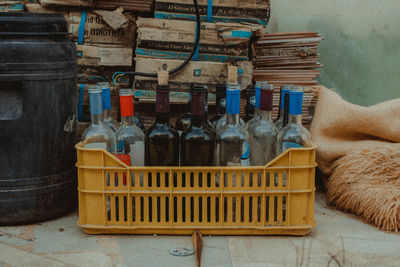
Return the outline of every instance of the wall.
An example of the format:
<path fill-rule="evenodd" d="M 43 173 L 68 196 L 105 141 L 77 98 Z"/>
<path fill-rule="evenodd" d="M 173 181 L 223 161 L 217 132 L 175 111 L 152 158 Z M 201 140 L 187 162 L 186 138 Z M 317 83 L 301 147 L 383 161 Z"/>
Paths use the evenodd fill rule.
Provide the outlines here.
<path fill-rule="evenodd" d="M 320 60 L 324 67 L 319 78 L 320 83 L 330 88 L 336 88 L 344 98 L 354 103 L 362 105 L 370 105 L 386 100 L 400 97 L 400 0 L 395 0 L 271 0 L 271 32 L 304 31 L 308 30 L 320 32 L 325 38 L 319 48 Z"/>

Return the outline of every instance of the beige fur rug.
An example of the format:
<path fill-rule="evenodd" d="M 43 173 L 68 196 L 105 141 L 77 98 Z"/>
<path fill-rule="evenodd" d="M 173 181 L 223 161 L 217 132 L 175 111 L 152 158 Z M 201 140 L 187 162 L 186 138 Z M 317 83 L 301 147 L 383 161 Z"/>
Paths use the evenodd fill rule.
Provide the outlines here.
<path fill-rule="evenodd" d="M 327 197 L 328 203 L 340 209 L 363 217 L 368 222 L 375 225 L 381 230 L 400 232 L 400 106 L 400 99 L 392 100 L 369 107 L 362 107 L 346 102 L 334 91 L 321 87 L 313 123 L 311 127 L 311 133 L 314 141 L 318 147 L 317 152 L 317 161 L 323 174 L 329 177 L 327 183 Z"/>

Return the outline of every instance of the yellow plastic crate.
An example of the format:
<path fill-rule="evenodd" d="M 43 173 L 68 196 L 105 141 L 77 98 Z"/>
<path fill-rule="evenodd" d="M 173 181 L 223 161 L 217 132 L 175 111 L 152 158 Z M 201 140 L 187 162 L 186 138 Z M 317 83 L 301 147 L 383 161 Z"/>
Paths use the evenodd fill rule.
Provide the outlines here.
<path fill-rule="evenodd" d="M 306 235 L 314 225 L 315 159 L 316 148 L 290 149 L 265 166 L 257 167 L 129 167 L 105 150 L 84 149 L 81 143 L 76 145 L 77 153 L 79 204 L 79 224 L 88 234 L 167 234 L 190 235 L 195 231 L 211 235 Z"/>

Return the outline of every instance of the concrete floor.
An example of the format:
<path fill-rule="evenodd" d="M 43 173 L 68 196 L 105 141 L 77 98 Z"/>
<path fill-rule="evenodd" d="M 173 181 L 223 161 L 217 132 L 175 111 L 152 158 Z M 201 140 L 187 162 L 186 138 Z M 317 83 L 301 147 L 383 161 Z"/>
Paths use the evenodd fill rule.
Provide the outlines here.
<path fill-rule="evenodd" d="M 325 201 L 325 196 L 317 192 L 315 216 L 317 224 L 310 235 L 303 237 L 204 237 L 204 243 L 202 261 L 202 266 L 244 266 L 248 267 L 273 266 L 400 266 L 400 235 L 382 232 L 355 217 L 327 207 Z M 0 227 L 0 267 L 13 266 L 167 266 L 195 266 L 194 256 L 182 257 L 172 256 L 168 250 L 177 247 L 192 247 L 191 238 L 179 236 L 94 236 L 85 234 L 77 225 L 77 212 L 61 218 L 46 222 L 33 225 L 14 227 Z"/>

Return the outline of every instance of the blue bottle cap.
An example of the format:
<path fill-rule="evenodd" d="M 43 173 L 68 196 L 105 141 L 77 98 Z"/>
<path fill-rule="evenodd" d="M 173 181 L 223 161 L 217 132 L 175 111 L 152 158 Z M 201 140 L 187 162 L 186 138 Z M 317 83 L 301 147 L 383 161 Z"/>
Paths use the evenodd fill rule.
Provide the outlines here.
<path fill-rule="evenodd" d="M 296 91 L 292 91 L 288 94 L 290 94 L 290 101 L 289 110 L 289 114 L 294 115 L 301 115 L 302 113 L 303 96 L 303 92 Z"/>
<path fill-rule="evenodd" d="M 255 108 L 259 108 L 260 106 L 260 101 L 261 91 L 261 87 L 258 85 L 256 85 L 255 88 L 255 100 L 256 98 L 255 104 Z"/>
<path fill-rule="evenodd" d="M 90 86 L 88 91 L 89 93 L 90 110 L 90 114 L 94 115 L 98 115 L 103 114 L 103 102 L 102 91 L 99 86 L 95 86 L 97 85 L 93 86 Z"/>
<path fill-rule="evenodd" d="M 103 104 L 103 108 L 108 110 L 111 109 L 111 103 L 110 88 L 110 84 L 107 82 L 99 82 L 98 85 L 102 90 Z"/>
<path fill-rule="evenodd" d="M 284 110 L 284 100 L 285 94 L 290 92 L 290 89 L 282 89 L 281 100 L 281 105 L 280 109 L 283 110 Z"/>
<path fill-rule="evenodd" d="M 240 114 L 240 93 L 241 93 L 239 85 L 227 85 L 226 95 L 227 101 L 227 113 L 233 115 Z"/>

